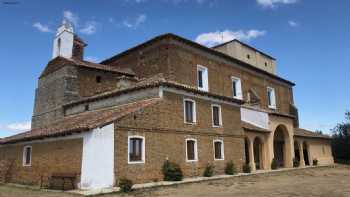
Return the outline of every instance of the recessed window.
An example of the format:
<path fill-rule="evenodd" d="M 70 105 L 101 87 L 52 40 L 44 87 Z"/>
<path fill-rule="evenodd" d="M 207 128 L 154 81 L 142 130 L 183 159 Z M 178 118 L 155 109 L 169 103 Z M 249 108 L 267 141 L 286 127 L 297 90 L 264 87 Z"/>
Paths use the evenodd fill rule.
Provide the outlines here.
<path fill-rule="evenodd" d="M 265 67 L 269 66 L 268 65 L 267 61 L 266 63 L 265 61 Z"/>
<path fill-rule="evenodd" d="M 32 147 L 30 146 L 25 146 L 23 149 L 23 166 L 31 166 L 32 156 Z"/>
<path fill-rule="evenodd" d="M 250 59 L 250 55 L 248 53 L 246 57 L 248 58 L 246 59 Z"/>
<path fill-rule="evenodd" d="M 222 106 L 213 104 L 212 107 L 212 117 L 213 127 L 218 127 L 222 126 L 222 122 L 221 107 Z"/>
<path fill-rule="evenodd" d="M 204 91 L 208 91 L 208 69 L 206 67 L 199 65 L 197 67 L 197 83 L 198 89 Z"/>
<path fill-rule="evenodd" d="M 222 140 L 214 140 L 214 159 L 217 160 L 223 160 L 224 158 L 224 144 Z"/>
<path fill-rule="evenodd" d="M 240 99 L 242 99 L 243 98 L 242 91 L 241 79 L 237 77 L 233 77 L 231 78 L 232 80 L 232 94 L 233 98 Z"/>
<path fill-rule="evenodd" d="M 144 137 L 140 136 L 129 136 L 128 143 L 128 163 L 144 163 L 145 161 L 145 141 Z"/>
<path fill-rule="evenodd" d="M 89 105 L 87 105 L 89 104 L 85 105 L 85 111 L 88 111 L 89 109 Z"/>
<path fill-rule="evenodd" d="M 268 87 L 267 89 L 268 103 L 268 107 L 274 109 L 276 109 L 276 100 L 275 93 L 275 89 L 271 87 Z"/>
<path fill-rule="evenodd" d="M 184 99 L 184 119 L 185 123 L 195 123 L 196 121 L 196 108 L 195 101 L 190 99 Z"/>
<path fill-rule="evenodd" d="M 101 83 L 102 79 L 102 77 L 100 76 L 96 76 L 96 83 Z"/>
<path fill-rule="evenodd" d="M 189 162 L 197 161 L 198 160 L 197 147 L 197 140 L 195 139 L 186 139 L 186 161 Z"/>

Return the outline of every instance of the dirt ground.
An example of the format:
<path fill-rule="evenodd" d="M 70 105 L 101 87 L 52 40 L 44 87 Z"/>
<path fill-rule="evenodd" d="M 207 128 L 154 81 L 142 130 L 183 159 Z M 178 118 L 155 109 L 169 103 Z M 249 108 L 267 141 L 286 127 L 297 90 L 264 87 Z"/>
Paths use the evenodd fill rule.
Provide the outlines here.
<path fill-rule="evenodd" d="M 105 197 L 185 197 L 189 196 L 194 197 L 227 197 L 231 196 L 258 197 L 294 197 L 299 196 L 308 197 L 312 196 L 333 197 L 350 197 L 350 166 L 339 166 L 332 168 L 318 168 L 308 169 L 286 172 L 279 172 L 270 174 L 258 175 L 221 180 L 176 186 L 139 191 L 135 191 L 129 194 L 119 194 L 105 195 Z M 72 196 L 61 193 L 52 193 L 21 189 L 5 186 L 0 186 L 0 197 L 14 197 L 21 196 L 32 197 L 36 196 L 53 197 L 59 196 L 64 197 Z"/>

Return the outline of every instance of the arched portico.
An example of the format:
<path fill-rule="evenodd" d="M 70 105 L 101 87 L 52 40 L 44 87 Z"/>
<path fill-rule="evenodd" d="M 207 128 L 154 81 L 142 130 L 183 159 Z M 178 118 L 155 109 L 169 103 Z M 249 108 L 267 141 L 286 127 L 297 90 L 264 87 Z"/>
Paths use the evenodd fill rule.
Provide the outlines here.
<path fill-rule="evenodd" d="M 267 156 L 266 149 L 266 145 L 265 147 L 267 137 L 266 134 L 259 133 L 255 132 L 246 132 L 245 143 L 245 159 L 246 157 L 245 163 L 250 165 L 252 171 L 264 169 L 268 169 L 266 163 L 269 163 L 266 159 L 266 154 Z"/>
<path fill-rule="evenodd" d="M 272 157 L 276 160 L 279 167 L 292 167 L 293 152 L 294 152 L 293 148 L 292 148 L 294 144 L 292 142 L 293 139 L 290 134 L 286 126 L 282 125 L 278 125 L 275 130 L 273 134 L 273 153 Z"/>

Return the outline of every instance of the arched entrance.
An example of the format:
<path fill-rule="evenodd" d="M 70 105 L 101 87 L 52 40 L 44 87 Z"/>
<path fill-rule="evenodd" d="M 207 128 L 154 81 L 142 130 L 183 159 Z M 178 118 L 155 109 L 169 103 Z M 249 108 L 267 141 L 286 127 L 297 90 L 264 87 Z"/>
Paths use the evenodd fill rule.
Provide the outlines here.
<path fill-rule="evenodd" d="M 249 140 L 246 136 L 245 141 L 245 164 L 249 164 L 250 163 L 249 156 Z"/>
<path fill-rule="evenodd" d="M 283 125 L 279 125 L 276 129 L 274 133 L 273 143 L 274 153 L 274 158 L 277 162 L 278 167 L 289 167 L 292 163 L 293 162 L 288 160 L 292 160 L 293 159 L 288 157 L 292 157 L 290 147 L 290 141 L 287 128 Z"/>
<path fill-rule="evenodd" d="M 308 166 L 310 165 L 309 156 L 308 150 L 308 146 L 306 142 L 304 142 L 303 145 L 303 152 L 305 165 Z"/>
<path fill-rule="evenodd" d="M 296 141 L 294 141 L 294 151 L 295 155 L 294 158 L 298 161 L 300 162 L 301 158 L 300 157 L 301 153 L 300 155 L 299 143 Z"/>
<path fill-rule="evenodd" d="M 254 147 L 254 158 L 256 169 L 258 170 L 263 168 L 263 163 L 262 165 L 263 156 L 262 158 L 263 152 L 262 152 L 263 147 L 262 140 L 261 142 L 260 138 L 256 137 L 254 140 L 253 149 Z"/>

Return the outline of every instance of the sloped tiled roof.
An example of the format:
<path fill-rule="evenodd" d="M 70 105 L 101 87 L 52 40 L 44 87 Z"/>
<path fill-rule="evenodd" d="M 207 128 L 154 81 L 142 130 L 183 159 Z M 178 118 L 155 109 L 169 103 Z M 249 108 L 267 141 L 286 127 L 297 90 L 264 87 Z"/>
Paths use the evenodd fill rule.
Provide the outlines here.
<path fill-rule="evenodd" d="M 173 81 L 165 79 L 162 74 L 160 74 L 149 78 L 141 79 L 140 81 L 129 87 L 121 90 L 114 90 L 106 92 L 86 98 L 85 98 L 81 100 L 66 104 L 65 107 L 73 106 L 79 104 L 94 101 L 103 99 L 114 96 L 128 93 L 137 90 L 148 88 L 156 87 L 160 86 L 171 87 L 183 90 L 190 91 L 196 94 L 209 96 L 231 102 L 234 102 L 238 104 L 242 104 L 245 102 L 242 100 L 237 99 L 230 97 L 224 96 L 217 94 L 196 89 L 198 88 L 193 86 L 183 84 Z"/>
<path fill-rule="evenodd" d="M 314 138 L 318 138 L 331 139 L 331 136 L 327 135 L 314 132 L 304 129 L 299 128 L 295 128 L 294 131 L 294 136 L 303 137 Z"/>
<path fill-rule="evenodd" d="M 123 68 L 113 67 L 108 65 L 100 64 L 82 60 L 74 59 L 70 59 L 58 56 L 50 61 L 47 65 L 44 70 L 40 76 L 40 78 L 49 74 L 67 65 L 73 65 L 88 68 L 102 70 L 112 72 L 129 75 L 134 76 L 135 74 L 131 69 L 127 68 Z"/>
<path fill-rule="evenodd" d="M 56 122 L 41 128 L 32 129 L 32 130 L 12 136 L 4 138 L 3 139 L 0 144 L 5 144 L 41 139 L 49 137 L 55 137 L 69 135 L 73 133 L 77 133 L 91 130 L 92 129 L 103 126 L 112 122 L 118 120 L 127 115 L 134 112 L 156 103 L 161 100 L 158 98 L 154 98 L 121 105 L 102 109 L 98 110 L 85 112 L 77 115 L 68 116 Z"/>
<path fill-rule="evenodd" d="M 266 133 L 270 133 L 271 131 L 267 129 L 259 127 L 244 121 L 241 121 L 242 128 L 249 131 L 254 131 Z"/>

